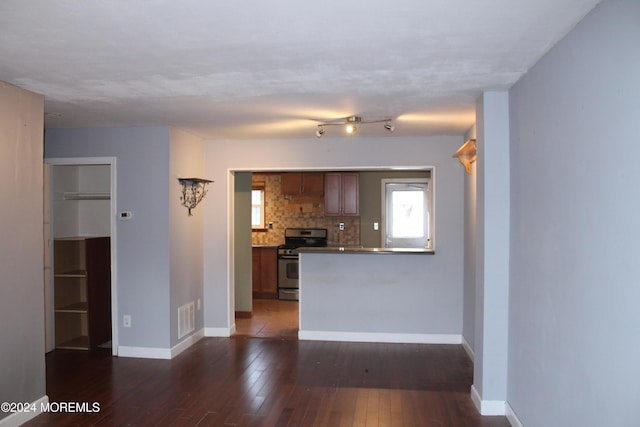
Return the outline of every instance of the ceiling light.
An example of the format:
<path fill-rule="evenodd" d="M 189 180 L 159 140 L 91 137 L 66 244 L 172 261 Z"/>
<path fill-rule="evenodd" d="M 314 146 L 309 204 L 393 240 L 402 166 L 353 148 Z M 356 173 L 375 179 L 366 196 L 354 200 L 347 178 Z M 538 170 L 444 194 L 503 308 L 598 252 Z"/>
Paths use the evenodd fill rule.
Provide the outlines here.
<path fill-rule="evenodd" d="M 324 120 L 312 119 L 322 123 L 318 125 L 319 129 L 316 131 L 316 135 L 319 139 L 324 133 L 323 126 L 345 126 L 345 130 L 347 134 L 354 134 L 357 130 L 356 122 L 358 124 L 385 123 L 384 128 L 390 132 L 394 132 L 395 127 L 390 123 L 392 119 L 388 118 L 368 120 L 363 120 L 361 116 L 354 115 L 346 117 L 331 120 Z"/>

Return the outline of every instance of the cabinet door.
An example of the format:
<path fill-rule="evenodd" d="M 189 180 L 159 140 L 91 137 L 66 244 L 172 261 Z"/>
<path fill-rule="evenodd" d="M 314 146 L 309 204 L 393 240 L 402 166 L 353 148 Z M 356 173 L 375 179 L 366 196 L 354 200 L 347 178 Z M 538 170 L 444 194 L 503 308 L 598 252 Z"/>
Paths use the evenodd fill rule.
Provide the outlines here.
<path fill-rule="evenodd" d="M 254 298 L 277 298 L 277 248 L 273 247 L 254 247 L 252 250 L 252 289 Z"/>
<path fill-rule="evenodd" d="M 325 173 L 325 216 L 359 216 L 359 174 L 354 172 L 336 173 Z"/>
<path fill-rule="evenodd" d="M 255 248 L 255 246 L 252 250 L 252 289 L 254 293 L 260 292 L 261 288 L 260 261 L 261 255 L 260 248 Z"/>
<path fill-rule="evenodd" d="M 359 173 L 343 173 L 341 182 L 342 192 L 342 216 L 359 216 Z"/>
<path fill-rule="evenodd" d="M 302 184 L 302 173 L 293 172 L 281 173 L 281 191 L 283 195 L 297 195 L 301 194 Z"/>
<path fill-rule="evenodd" d="M 302 174 L 302 194 L 309 196 L 322 196 L 324 193 L 324 173 L 308 172 Z"/>
<path fill-rule="evenodd" d="M 324 202 L 325 216 L 339 216 L 341 213 L 341 173 L 326 173 L 324 179 L 324 184 L 325 188 L 324 193 L 325 198 Z"/>
<path fill-rule="evenodd" d="M 261 251 L 260 263 L 261 275 L 261 291 L 264 297 L 276 298 L 277 294 L 277 248 L 262 248 Z"/>

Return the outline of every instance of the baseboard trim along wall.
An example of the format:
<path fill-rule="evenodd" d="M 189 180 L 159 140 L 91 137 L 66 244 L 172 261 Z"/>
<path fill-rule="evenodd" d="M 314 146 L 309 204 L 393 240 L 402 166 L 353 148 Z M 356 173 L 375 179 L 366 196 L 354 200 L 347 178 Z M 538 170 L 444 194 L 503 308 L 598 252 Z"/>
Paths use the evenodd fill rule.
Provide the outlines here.
<path fill-rule="evenodd" d="M 15 412 L 8 416 L 0 420 L 0 427 L 17 427 L 21 425 L 26 423 L 42 413 L 41 409 L 42 405 L 47 406 L 49 399 L 47 395 L 46 395 L 33 402 L 29 406 L 35 409 L 33 411 L 29 411 Z"/>
<path fill-rule="evenodd" d="M 368 342 L 391 343 L 408 343 L 431 344 L 462 344 L 462 336 L 457 334 L 408 334 L 386 333 L 341 332 L 335 331 L 316 331 L 300 330 L 297 337 L 302 340 L 336 341 L 351 342 Z"/>
<path fill-rule="evenodd" d="M 204 337 L 204 329 L 200 329 L 187 337 L 172 348 L 156 348 L 142 347 L 120 346 L 118 348 L 118 356 L 121 357 L 142 358 L 157 359 L 171 359 L 175 357 Z"/>
<path fill-rule="evenodd" d="M 462 335 L 462 344 L 464 349 L 471 360 L 472 362 L 474 359 L 474 351 L 471 347 L 466 339 Z"/>
<path fill-rule="evenodd" d="M 235 324 L 230 328 L 221 328 L 205 327 L 204 330 L 204 336 L 207 337 L 229 337 L 235 333 Z"/>
<path fill-rule="evenodd" d="M 506 415 L 507 419 L 511 425 L 513 427 L 524 427 L 508 402 L 506 404 Z"/>
<path fill-rule="evenodd" d="M 506 402 L 497 400 L 491 401 L 481 399 L 480 395 L 473 384 L 471 387 L 471 398 L 478 411 L 481 415 L 492 416 L 502 416 L 506 415 Z"/>

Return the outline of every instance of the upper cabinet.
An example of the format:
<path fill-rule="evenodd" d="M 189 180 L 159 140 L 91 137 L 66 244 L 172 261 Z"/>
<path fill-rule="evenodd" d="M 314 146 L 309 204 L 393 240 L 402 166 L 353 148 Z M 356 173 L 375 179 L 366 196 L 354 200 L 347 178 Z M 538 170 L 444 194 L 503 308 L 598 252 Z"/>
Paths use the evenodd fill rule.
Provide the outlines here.
<path fill-rule="evenodd" d="M 325 208 L 325 216 L 359 216 L 359 174 L 356 172 L 330 172 L 325 174 L 324 180 Z"/>
<path fill-rule="evenodd" d="M 288 196 L 322 196 L 324 193 L 324 174 L 317 172 L 289 172 L 281 174 L 281 182 L 282 194 Z"/>

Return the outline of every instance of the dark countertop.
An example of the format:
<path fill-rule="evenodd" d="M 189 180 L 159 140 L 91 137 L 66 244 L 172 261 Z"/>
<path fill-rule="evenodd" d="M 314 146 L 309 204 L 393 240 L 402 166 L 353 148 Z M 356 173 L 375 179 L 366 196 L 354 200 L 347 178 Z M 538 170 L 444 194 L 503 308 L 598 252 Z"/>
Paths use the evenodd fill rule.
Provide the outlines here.
<path fill-rule="evenodd" d="M 298 252 L 303 253 L 359 253 L 364 254 L 368 253 L 383 254 L 421 254 L 432 255 L 435 253 L 433 249 L 413 248 L 367 248 L 351 246 L 339 247 L 341 246 L 331 246 L 327 247 L 308 247 L 298 248 Z"/>

